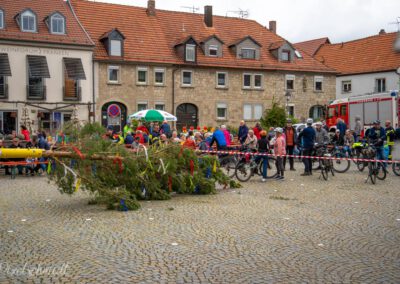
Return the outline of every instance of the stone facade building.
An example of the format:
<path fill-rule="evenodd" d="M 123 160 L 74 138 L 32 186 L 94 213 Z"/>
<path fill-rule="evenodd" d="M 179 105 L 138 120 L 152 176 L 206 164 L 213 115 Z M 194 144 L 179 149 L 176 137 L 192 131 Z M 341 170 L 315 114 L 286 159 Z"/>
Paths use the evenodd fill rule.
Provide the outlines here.
<path fill-rule="evenodd" d="M 0 132 L 7 134 L 18 130 L 20 125 L 24 124 L 32 131 L 40 129 L 45 130 L 53 134 L 74 117 L 81 121 L 88 121 L 93 105 L 92 57 L 94 44 L 86 33 L 76 17 L 69 2 L 60 0 L 22 1 L 8 0 L 2 0 L 0 4 Z"/>
<path fill-rule="evenodd" d="M 298 49 L 276 34 L 276 22 L 270 22 L 270 28 L 266 28 L 254 21 L 212 15 L 212 6 L 206 6 L 204 15 L 160 10 L 155 9 L 155 0 L 149 0 L 147 8 L 104 3 L 81 0 L 73 0 L 72 4 L 79 19 L 95 43 L 94 70 L 96 102 L 96 117 L 104 126 L 113 125 L 118 131 L 126 122 L 128 115 L 145 108 L 164 109 L 178 117 L 177 127 L 188 126 L 214 126 L 218 124 L 237 125 L 242 119 L 252 124 L 259 119 L 265 110 L 269 108 L 274 100 L 285 106 L 290 113 L 301 120 L 311 116 L 318 118 L 323 115 L 324 106 L 335 98 L 335 71 Z"/>

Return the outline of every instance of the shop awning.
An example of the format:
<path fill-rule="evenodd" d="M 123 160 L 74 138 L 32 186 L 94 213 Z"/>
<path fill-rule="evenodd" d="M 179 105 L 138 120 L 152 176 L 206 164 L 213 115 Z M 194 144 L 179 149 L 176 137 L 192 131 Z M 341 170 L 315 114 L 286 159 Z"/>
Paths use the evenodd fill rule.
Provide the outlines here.
<path fill-rule="evenodd" d="M 47 61 L 45 56 L 27 55 L 29 72 L 29 76 L 33 78 L 50 78 L 50 76 Z"/>
<path fill-rule="evenodd" d="M 9 61 L 8 54 L 4 53 L 0 53 L 0 76 L 12 76 Z"/>
<path fill-rule="evenodd" d="M 79 58 L 63 58 L 66 74 L 69 79 L 80 80 L 85 80 L 86 78 L 84 70 L 81 59 Z"/>

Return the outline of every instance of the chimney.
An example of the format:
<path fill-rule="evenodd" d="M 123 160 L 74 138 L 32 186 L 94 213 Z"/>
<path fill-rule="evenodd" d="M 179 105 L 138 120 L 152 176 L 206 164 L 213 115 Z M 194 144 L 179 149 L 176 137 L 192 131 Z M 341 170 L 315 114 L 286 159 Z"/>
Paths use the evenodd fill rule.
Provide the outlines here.
<path fill-rule="evenodd" d="M 383 29 L 382 28 L 379 32 L 379 35 L 383 35 L 386 34 L 386 31 Z"/>
<path fill-rule="evenodd" d="M 204 9 L 204 22 L 207 27 L 213 27 L 213 15 L 212 6 L 205 6 Z"/>
<path fill-rule="evenodd" d="M 276 21 L 269 21 L 269 30 L 274 33 L 276 34 L 277 30 L 277 25 Z"/>
<path fill-rule="evenodd" d="M 148 0 L 147 7 L 147 14 L 150 16 L 155 16 L 156 12 L 155 4 L 155 0 Z"/>

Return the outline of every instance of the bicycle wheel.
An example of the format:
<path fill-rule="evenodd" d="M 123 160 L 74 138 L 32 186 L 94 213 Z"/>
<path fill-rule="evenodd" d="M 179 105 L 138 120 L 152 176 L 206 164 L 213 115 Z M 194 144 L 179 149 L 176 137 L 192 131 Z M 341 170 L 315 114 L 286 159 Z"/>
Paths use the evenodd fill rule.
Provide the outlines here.
<path fill-rule="evenodd" d="M 235 170 L 235 174 L 237 179 L 242 182 L 246 182 L 251 178 L 253 170 L 252 170 L 250 162 L 240 161 L 241 162 L 237 163 Z"/>
<path fill-rule="evenodd" d="M 333 166 L 333 161 L 331 160 L 329 160 L 329 169 L 333 177 L 334 175 L 335 177 L 335 172 Z"/>
<path fill-rule="evenodd" d="M 268 157 L 267 172 L 267 178 L 273 178 L 277 176 L 278 175 L 276 165 L 276 158 L 274 157 Z"/>
<path fill-rule="evenodd" d="M 400 176 L 400 163 L 393 163 L 392 165 L 392 169 L 395 175 Z"/>
<path fill-rule="evenodd" d="M 348 160 L 334 160 L 333 163 L 333 167 L 336 172 L 340 173 L 344 173 L 349 170 L 350 166 L 350 161 Z M 342 153 L 338 152 L 334 154 L 333 157 L 338 158 L 346 158 L 346 156 Z"/>
<path fill-rule="evenodd" d="M 328 180 L 328 173 L 327 169 L 323 163 L 323 161 L 321 160 L 319 161 L 319 165 L 321 172 L 321 174 L 324 180 Z"/>
<path fill-rule="evenodd" d="M 376 175 L 377 179 L 381 180 L 385 180 L 387 173 L 386 175 L 386 170 L 384 168 L 382 163 L 380 162 L 379 162 L 376 169 Z"/>
<path fill-rule="evenodd" d="M 320 169 L 320 162 L 319 162 L 320 160 L 316 158 L 312 158 L 311 160 L 312 166 L 312 170 L 316 170 Z"/>
<path fill-rule="evenodd" d="M 368 165 L 369 171 L 368 175 L 371 180 L 372 184 L 376 184 L 376 175 L 375 164 L 370 162 Z"/>
<path fill-rule="evenodd" d="M 357 164 L 356 165 L 358 170 L 361 172 L 364 170 L 367 165 L 367 163 L 362 161 L 358 161 L 353 163 Z M 356 156 L 357 159 L 362 159 L 364 158 L 363 155 L 362 155 L 359 153 L 357 153 Z"/>
<path fill-rule="evenodd" d="M 221 169 L 223 173 L 231 178 L 232 178 L 235 176 L 235 172 L 237 161 L 237 159 L 233 156 L 229 156 L 222 158 L 220 161 Z"/>

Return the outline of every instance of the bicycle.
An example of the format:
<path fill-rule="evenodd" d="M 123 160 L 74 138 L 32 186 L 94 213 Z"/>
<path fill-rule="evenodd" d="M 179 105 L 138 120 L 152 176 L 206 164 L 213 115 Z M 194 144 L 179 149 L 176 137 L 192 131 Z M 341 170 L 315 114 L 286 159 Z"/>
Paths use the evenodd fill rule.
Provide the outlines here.
<path fill-rule="evenodd" d="M 330 158 L 333 156 L 332 155 L 329 151 L 328 147 L 325 143 L 324 145 L 316 145 L 315 148 L 315 153 L 317 157 L 322 157 L 328 159 L 319 159 L 319 168 L 321 172 L 321 176 L 322 176 L 324 180 L 328 180 L 328 176 L 330 172 L 331 173 L 333 177 L 335 175 L 334 170 L 333 162 Z"/>
<path fill-rule="evenodd" d="M 221 169 L 223 173 L 231 178 L 232 178 L 235 176 L 235 172 L 236 166 L 239 160 L 239 159 L 236 153 L 235 155 L 225 154 L 227 155 L 220 155 L 218 158 L 220 166 Z"/>
<path fill-rule="evenodd" d="M 368 168 L 368 176 L 366 181 L 367 183 L 370 178 L 372 184 L 376 184 L 376 179 L 383 180 L 386 178 L 386 171 L 382 162 L 378 162 L 376 158 L 376 149 L 375 149 L 371 146 L 370 146 L 366 149 L 362 150 L 362 152 L 363 156 L 368 158 L 369 159 L 374 159 L 374 161 L 369 161 L 367 166 Z"/>
<path fill-rule="evenodd" d="M 398 176 L 400 176 L 400 163 L 392 163 L 392 169 L 394 174 Z"/>
<path fill-rule="evenodd" d="M 357 160 L 359 159 L 363 159 L 365 158 L 363 154 L 362 155 L 362 150 L 367 148 L 368 146 L 368 145 L 365 140 L 362 141 L 353 143 L 352 148 L 352 157 L 358 159 L 353 161 L 356 165 L 358 170 L 361 172 L 368 166 L 368 162 L 362 161 Z"/>
<path fill-rule="evenodd" d="M 259 159 L 257 162 L 257 155 L 250 155 L 250 153 L 246 153 L 242 158 L 236 165 L 235 174 L 237 179 L 242 182 L 247 182 L 250 178 L 256 174 L 260 176 L 262 175 L 263 163 L 263 159 Z M 276 160 L 275 157 L 271 157 L 269 156 L 267 160 L 267 179 L 273 178 L 277 176 L 277 171 L 275 165 Z"/>

